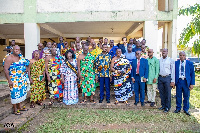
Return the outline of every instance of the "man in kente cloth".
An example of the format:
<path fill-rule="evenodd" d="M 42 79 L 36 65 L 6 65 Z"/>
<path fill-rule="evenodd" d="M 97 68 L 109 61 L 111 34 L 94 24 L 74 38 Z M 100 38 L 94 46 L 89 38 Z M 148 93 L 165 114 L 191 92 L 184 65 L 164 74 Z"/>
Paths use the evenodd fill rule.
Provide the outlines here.
<path fill-rule="evenodd" d="M 120 102 L 124 102 L 127 106 L 128 104 L 128 102 L 127 101 L 129 97 L 133 96 L 131 86 L 131 84 L 129 80 L 126 80 L 129 78 L 129 74 L 131 74 L 131 67 L 130 63 L 125 57 L 122 53 L 122 51 L 119 47 L 116 52 L 117 55 L 112 59 L 111 64 L 111 71 L 113 72 L 114 80 L 114 87 L 115 97 L 116 99 L 115 104 L 118 104 Z"/>
<path fill-rule="evenodd" d="M 61 98 L 63 97 L 63 93 L 61 80 L 61 76 L 60 69 L 62 62 L 61 56 L 57 56 L 56 53 L 56 48 L 52 48 L 51 50 L 51 54 L 53 55 L 48 56 L 45 61 L 45 68 L 48 81 L 48 85 L 50 97 L 50 100 L 49 105 L 52 105 L 53 104 L 53 100 L 54 98 L 58 100 L 58 102 L 62 102 Z"/>
<path fill-rule="evenodd" d="M 27 111 L 29 110 L 25 108 L 25 105 L 22 109 L 20 103 L 24 101 L 26 99 L 27 93 L 27 88 L 26 71 L 29 64 L 29 61 L 24 58 L 20 52 L 20 47 L 17 45 L 16 44 L 13 48 L 13 52 L 5 58 L 4 66 L 4 70 L 6 78 L 7 78 L 10 89 L 11 97 L 11 102 L 13 106 L 13 112 L 15 115 L 19 115 L 23 114 L 19 111 Z"/>
<path fill-rule="evenodd" d="M 95 86 L 95 67 L 94 65 L 95 61 L 95 57 L 91 54 L 88 52 L 89 47 L 88 45 L 84 45 L 83 50 L 83 54 L 79 55 L 77 62 L 78 68 L 78 74 L 81 81 L 81 83 L 82 95 L 84 96 L 84 100 L 80 103 L 84 103 L 88 100 L 86 100 L 86 96 L 90 96 L 90 102 L 96 103 L 94 102 L 94 98 L 93 95 L 94 97 L 96 87 Z"/>

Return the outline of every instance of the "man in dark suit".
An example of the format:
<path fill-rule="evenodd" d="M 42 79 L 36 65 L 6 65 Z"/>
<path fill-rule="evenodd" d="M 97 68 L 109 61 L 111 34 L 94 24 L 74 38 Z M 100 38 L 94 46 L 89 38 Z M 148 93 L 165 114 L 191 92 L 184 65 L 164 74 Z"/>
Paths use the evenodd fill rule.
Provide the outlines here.
<path fill-rule="evenodd" d="M 148 62 L 146 59 L 142 58 L 141 57 L 141 51 L 136 51 L 136 59 L 133 60 L 131 64 L 132 66 L 131 75 L 132 81 L 134 84 L 135 97 L 135 101 L 134 105 L 135 103 L 136 107 L 139 102 L 139 91 L 140 93 L 140 98 L 141 106 L 142 106 L 146 105 L 144 104 L 145 94 L 145 83 L 147 80 L 149 71 Z"/>
<path fill-rule="evenodd" d="M 183 94 L 183 98 L 184 98 L 183 102 L 184 106 L 183 107 L 184 113 L 190 116 L 190 113 L 188 112 L 189 108 L 189 104 L 190 90 L 194 89 L 193 88 L 193 85 L 195 85 L 195 76 L 194 67 L 193 63 L 187 60 L 185 60 L 186 58 L 185 51 L 184 53 L 183 51 L 179 53 L 179 56 L 180 60 L 176 61 L 175 64 L 175 76 L 176 94 L 176 111 L 175 109 L 174 113 L 179 113 L 181 109 L 182 99 L 182 92 Z"/>

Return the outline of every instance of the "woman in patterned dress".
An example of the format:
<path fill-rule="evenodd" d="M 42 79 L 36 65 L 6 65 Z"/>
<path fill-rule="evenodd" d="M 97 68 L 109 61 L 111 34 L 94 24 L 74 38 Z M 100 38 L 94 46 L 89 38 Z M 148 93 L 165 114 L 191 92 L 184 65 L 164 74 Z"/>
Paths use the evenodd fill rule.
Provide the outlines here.
<path fill-rule="evenodd" d="M 63 102 L 67 105 L 75 104 L 78 103 L 78 95 L 77 78 L 77 60 L 76 62 L 74 51 L 70 49 L 71 50 L 66 51 L 65 56 L 65 62 L 64 60 L 61 66 L 61 80 L 64 85 L 63 94 Z"/>
<path fill-rule="evenodd" d="M 37 103 L 39 105 L 43 105 L 42 102 L 46 97 L 45 88 L 45 63 L 44 59 L 39 59 L 39 50 L 38 52 L 37 50 L 33 52 L 33 56 L 34 58 L 30 60 L 29 71 L 29 79 L 31 84 L 30 101 L 31 103 L 30 108 L 34 108 L 35 107 L 34 103 Z"/>

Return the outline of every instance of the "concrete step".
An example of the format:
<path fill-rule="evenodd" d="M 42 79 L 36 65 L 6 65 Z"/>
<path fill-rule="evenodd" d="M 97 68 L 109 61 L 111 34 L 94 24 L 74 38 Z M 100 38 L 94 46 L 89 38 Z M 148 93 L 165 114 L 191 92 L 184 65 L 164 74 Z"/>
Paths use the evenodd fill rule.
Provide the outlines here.
<path fill-rule="evenodd" d="M 5 98 L 4 100 L 0 105 L 0 111 L 1 109 L 0 114 L 0 120 L 4 119 L 5 118 L 11 114 L 13 113 L 13 107 L 10 101 L 11 101 L 10 97 Z M 30 94 L 28 95 L 27 96 L 26 100 L 22 102 L 21 107 L 22 107 L 26 104 L 30 102 Z"/>

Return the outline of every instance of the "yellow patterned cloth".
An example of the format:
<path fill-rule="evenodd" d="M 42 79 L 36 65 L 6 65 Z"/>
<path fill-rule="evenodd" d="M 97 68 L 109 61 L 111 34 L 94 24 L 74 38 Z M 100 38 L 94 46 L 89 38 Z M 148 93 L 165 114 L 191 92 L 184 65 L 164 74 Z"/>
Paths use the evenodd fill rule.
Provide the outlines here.
<path fill-rule="evenodd" d="M 97 56 L 102 53 L 102 49 L 99 48 L 99 47 L 95 47 L 97 48 L 92 51 L 91 50 L 91 54 L 95 57 L 95 60 Z"/>
<path fill-rule="evenodd" d="M 42 100 L 46 99 L 45 86 L 45 81 L 42 81 L 43 73 L 45 70 L 45 63 L 44 59 L 40 59 L 40 60 L 34 62 L 31 67 L 30 71 L 31 75 L 31 79 L 33 80 L 33 84 L 31 85 L 30 100 L 31 102 L 44 101 Z"/>

